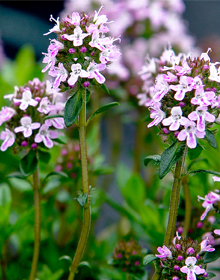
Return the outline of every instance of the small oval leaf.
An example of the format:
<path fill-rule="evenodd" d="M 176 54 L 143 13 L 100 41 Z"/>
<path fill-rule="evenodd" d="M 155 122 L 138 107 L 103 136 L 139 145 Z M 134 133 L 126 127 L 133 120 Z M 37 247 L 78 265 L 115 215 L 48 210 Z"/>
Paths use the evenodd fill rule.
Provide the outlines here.
<path fill-rule="evenodd" d="M 217 143 L 214 135 L 213 132 L 207 129 L 206 128 L 206 133 L 205 138 L 212 147 L 216 149 L 217 147 Z"/>
<path fill-rule="evenodd" d="M 72 263 L 72 260 L 70 256 L 65 255 L 61 257 L 60 256 L 59 260 L 66 260 L 71 263 Z"/>
<path fill-rule="evenodd" d="M 159 155 L 150 155 L 152 156 L 147 156 L 144 160 L 144 165 L 147 166 L 150 161 L 153 161 L 156 165 L 160 164 L 161 160 L 161 156 Z"/>
<path fill-rule="evenodd" d="M 64 120 L 66 127 L 68 127 L 72 125 L 76 120 L 81 110 L 83 104 L 81 92 L 82 91 L 78 91 L 72 96 L 68 99 L 65 105 L 64 114 Z"/>
<path fill-rule="evenodd" d="M 145 266 L 155 260 L 158 259 L 154 254 L 149 254 L 145 256 L 143 260 L 143 265 Z"/>
<path fill-rule="evenodd" d="M 199 156 L 203 150 L 203 148 L 198 142 L 196 148 L 192 149 L 188 149 L 188 155 L 190 160 L 193 160 L 199 157 Z"/>

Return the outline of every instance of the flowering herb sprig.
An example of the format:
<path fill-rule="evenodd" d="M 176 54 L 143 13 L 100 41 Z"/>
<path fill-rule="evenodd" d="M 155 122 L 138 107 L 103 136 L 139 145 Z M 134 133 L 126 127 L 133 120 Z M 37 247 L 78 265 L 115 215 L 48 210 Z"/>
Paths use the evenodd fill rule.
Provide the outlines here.
<path fill-rule="evenodd" d="M 91 84 L 96 85 L 105 83 L 105 78 L 101 72 L 106 69 L 109 64 L 120 56 L 120 50 L 113 44 L 119 38 L 112 38 L 107 36 L 106 34 L 109 30 L 106 24 L 110 23 L 105 15 L 98 15 L 102 7 L 97 11 L 93 17 L 82 13 L 73 12 L 71 16 L 67 15 L 68 16 L 59 22 L 59 17 L 56 21 L 51 15 L 51 20 L 55 20 L 56 24 L 46 35 L 53 32 L 57 34 L 57 39 L 51 40 L 48 49 L 48 53 L 46 53 L 42 63 L 47 63 L 46 67 L 43 70 L 43 72 L 49 70 L 48 74 L 56 79 L 53 84 L 54 89 L 60 87 L 64 90 L 74 87 L 76 89 L 82 86 L 86 88 Z"/>
<path fill-rule="evenodd" d="M 152 258 L 147 257 L 150 261 L 154 260 L 157 267 L 158 275 L 160 275 L 160 279 L 180 280 L 184 279 L 191 280 L 199 280 L 206 279 L 208 275 L 206 271 L 205 253 L 215 251 L 215 248 L 212 248 L 211 245 L 208 245 L 208 240 L 206 239 L 199 244 L 198 241 L 194 241 L 188 237 L 182 237 L 177 235 L 169 246 L 157 247 L 159 254 L 155 254 L 156 258 L 150 257 Z"/>
<path fill-rule="evenodd" d="M 209 129 L 217 119 L 219 115 L 220 101 L 219 97 L 220 87 L 218 72 L 216 67 L 218 63 L 211 63 L 208 54 L 209 49 L 206 53 L 202 53 L 199 57 L 195 57 L 191 54 L 186 55 L 182 53 L 176 56 L 173 50 L 169 48 L 161 55 L 160 60 L 152 59 L 148 59 L 143 69 L 140 73 L 144 81 L 143 89 L 144 93 L 138 94 L 139 104 L 148 107 L 150 111 L 150 117 L 154 120 L 147 127 L 158 126 L 163 134 L 170 139 L 176 139 L 179 141 L 186 141 L 187 146 L 193 150 L 197 145 L 197 139 L 206 137 L 212 146 L 216 146 L 216 142 L 209 141 L 211 137 L 213 140 L 213 134 Z"/>

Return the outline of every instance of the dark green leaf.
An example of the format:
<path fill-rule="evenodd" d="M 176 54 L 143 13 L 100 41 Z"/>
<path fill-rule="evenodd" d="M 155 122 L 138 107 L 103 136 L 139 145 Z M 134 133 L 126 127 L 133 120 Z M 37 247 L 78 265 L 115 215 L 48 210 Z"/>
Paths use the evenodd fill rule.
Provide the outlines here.
<path fill-rule="evenodd" d="M 188 155 L 190 160 L 193 160 L 197 158 L 198 156 L 199 158 L 199 156 L 203 150 L 203 148 L 198 142 L 196 148 L 192 149 L 188 149 Z"/>
<path fill-rule="evenodd" d="M 70 256 L 65 255 L 61 257 L 60 256 L 59 260 L 66 260 L 71 263 L 72 263 L 72 260 Z"/>
<path fill-rule="evenodd" d="M 81 93 L 81 91 L 78 91 L 72 96 L 68 99 L 65 105 L 64 114 L 64 120 L 66 127 L 68 127 L 72 125 L 76 120 L 81 110 L 83 103 Z"/>
<path fill-rule="evenodd" d="M 216 276 L 214 273 L 210 272 L 208 272 L 208 276 L 204 278 L 206 279 L 204 280 L 208 280 Z"/>
<path fill-rule="evenodd" d="M 215 246 L 215 251 L 211 252 L 206 252 L 206 253 L 204 257 L 204 262 L 205 264 L 210 263 L 216 260 L 220 257 L 220 246 Z"/>
<path fill-rule="evenodd" d="M 43 151 L 39 149 L 38 151 L 39 157 L 39 161 L 42 162 L 46 163 L 46 164 L 50 161 L 51 155 L 49 152 Z"/>
<path fill-rule="evenodd" d="M 87 262 L 86 261 L 82 261 L 79 265 L 79 267 L 87 267 L 91 269 L 91 265 Z"/>
<path fill-rule="evenodd" d="M 189 175 L 187 174 L 194 175 L 195 175 L 199 173 L 206 173 L 218 176 L 220 177 L 220 172 L 210 170 L 200 169 L 199 170 L 195 170 L 189 171 L 185 174 L 183 175 Z"/>
<path fill-rule="evenodd" d="M 20 172 L 14 172 L 12 173 L 7 176 L 8 178 L 12 178 L 25 179 L 26 177 Z"/>
<path fill-rule="evenodd" d="M 55 118 L 64 118 L 64 116 L 60 114 L 55 114 L 53 115 L 49 115 L 43 118 L 43 122 L 48 119 Z"/>
<path fill-rule="evenodd" d="M 206 133 L 205 137 L 208 142 L 212 147 L 216 149 L 217 147 L 217 143 L 214 135 L 213 132 L 207 129 L 206 128 Z"/>
<path fill-rule="evenodd" d="M 91 120 L 92 119 L 93 119 L 96 115 L 106 111 L 115 106 L 117 106 L 120 104 L 117 102 L 113 102 L 108 104 L 107 104 L 101 107 L 93 113 L 87 121 L 87 125 Z"/>
<path fill-rule="evenodd" d="M 80 206 L 84 207 L 85 204 L 87 200 L 88 194 L 89 193 L 87 193 L 79 195 L 76 199 L 77 201 L 80 205 Z"/>
<path fill-rule="evenodd" d="M 159 155 L 154 155 L 150 156 L 147 156 L 144 160 L 144 165 L 147 166 L 150 161 L 152 161 L 156 164 L 158 164 L 156 165 L 160 164 L 161 160 L 161 156 Z"/>
<path fill-rule="evenodd" d="M 158 259 L 154 254 L 149 254 L 145 256 L 143 260 L 143 265 L 145 266 L 155 260 Z"/>
<path fill-rule="evenodd" d="M 109 90 L 105 84 L 101 84 L 101 88 L 107 93 L 110 94 Z"/>
<path fill-rule="evenodd" d="M 176 141 L 168 148 L 162 153 L 161 157 L 161 161 L 159 169 L 159 178 L 162 179 L 170 170 L 175 163 L 179 160 L 180 160 L 183 154 L 185 148 L 185 144 Z"/>
<path fill-rule="evenodd" d="M 34 173 L 37 167 L 38 162 L 36 154 L 36 150 L 30 150 L 28 154 L 21 159 L 20 164 L 20 169 L 22 173 L 23 173 L 25 177 L 29 176 Z"/>

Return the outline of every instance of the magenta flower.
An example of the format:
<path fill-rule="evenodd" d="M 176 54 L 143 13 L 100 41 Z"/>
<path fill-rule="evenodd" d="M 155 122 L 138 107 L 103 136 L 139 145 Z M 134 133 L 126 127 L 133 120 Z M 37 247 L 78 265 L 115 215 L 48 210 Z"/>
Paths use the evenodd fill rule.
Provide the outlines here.
<path fill-rule="evenodd" d="M 70 40 L 68 41 L 73 41 L 73 46 L 78 47 L 76 46 L 81 46 L 83 43 L 83 39 L 91 34 L 87 33 L 83 33 L 82 28 L 81 30 L 80 26 L 76 26 L 74 30 L 74 34 L 70 35 L 66 34 L 63 35 L 65 39 Z"/>
<path fill-rule="evenodd" d="M 215 248 L 212 248 L 211 245 L 208 245 L 208 240 L 209 242 L 208 238 L 204 239 L 200 244 L 201 248 L 200 253 L 203 252 L 207 252 L 205 251 L 210 252 L 216 251 L 215 250 Z"/>
<path fill-rule="evenodd" d="M 26 88 L 22 94 L 22 99 L 19 99 L 15 98 L 12 100 L 16 103 L 20 103 L 19 109 L 20 108 L 21 110 L 25 110 L 27 109 L 29 105 L 34 107 L 37 106 L 38 102 L 32 98 L 32 94 L 30 90 L 31 89 Z"/>
<path fill-rule="evenodd" d="M 7 128 L 4 130 L 6 131 L 2 131 L 0 135 L 0 139 L 5 141 L 1 144 L 1 151 L 3 151 L 7 150 L 7 148 L 13 145 L 15 141 L 15 134 Z"/>
<path fill-rule="evenodd" d="M 160 254 L 161 255 L 155 255 L 156 257 L 161 258 L 165 258 L 169 257 L 167 258 L 172 259 L 172 253 L 164 244 L 163 247 L 158 247 L 157 250 Z"/>
<path fill-rule="evenodd" d="M 22 117 L 20 121 L 21 125 L 21 126 L 15 128 L 14 131 L 15 133 L 22 132 L 23 132 L 24 137 L 26 138 L 31 136 L 32 134 L 32 130 L 37 129 L 40 127 L 40 123 L 36 122 L 32 123 L 32 119 L 28 116 L 23 116 L 25 117 Z"/>
<path fill-rule="evenodd" d="M 186 266 L 184 266 L 179 270 L 183 273 L 186 273 L 187 275 L 187 280 L 196 280 L 196 275 L 204 274 L 205 273 L 205 269 L 200 268 L 200 266 L 196 265 L 197 259 L 194 257 L 187 257 L 185 261 Z"/>
<path fill-rule="evenodd" d="M 50 68 L 49 75 L 51 75 L 52 77 L 56 77 L 56 78 L 53 85 L 54 88 L 58 88 L 61 82 L 65 82 L 68 76 L 68 72 L 66 70 L 63 65 L 63 63 L 59 63 L 58 66 L 59 67 L 55 67 L 51 69 Z"/>
<path fill-rule="evenodd" d="M 178 107 L 173 107 L 171 110 L 171 116 L 167 118 L 165 118 L 162 122 L 163 125 L 165 126 L 169 126 L 169 130 L 174 131 L 178 130 L 180 126 L 180 125 L 184 125 L 188 120 L 187 118 L 182 116 L 182 111 L 180 106 L 176 106 Z"/>
<path fill-rule="evenodd" d="M 175 85 L 170 85 L 170 87 L 169 88 L 177 92 L 176 93 L 174 96 L 175 99 L 179 101 L 183 100 L 185 96 L 186 93 L 192 90 L 192 87 L 189 85 L 193 82 L 193 78 L 192 78 L 188 76 L 181 76 L 179 82 L 179 84 Z"/>
<path fill-rule="evenodd" d="M 177 65 L 175 66 L 175 70 L 178 71 L 177 75 L 180 76 L 184 76 L 182 75 L 189 74 L 191 71 L 191 69 L 188 64 L 187 61 L 184 60 L 182 63 L 182 66 Z"/>
<path fill-rule="evenodd" d="M 205 121 L 210 122 L 214 122 L 216 117 L 208 112 L 208 107 L 202 106 L 198 106 L 196 109 L 196 111 L 191 112 L 188 116 L 189 119 L 195 121 L 197 121 L 197 127 L 198 131 L 203 132 L 205 131 Z"/>
<path fill-rule="evenodd" d="M 199 86 L 195 91 L 195 98 L 194 96 L 191 100 L 191 103 L 194 105 L 207 106 L 211 105 L 212 101 L 215 97 L 215 93 L 212 91 L 204 91 L 203 86 Z"/>
<path fill-rule="evenodd" d="M 76 83 L 79 77 L 85 78 L 89 76 L 89 73 L 86 71 L 82 69 L 82 65 L 78 63 L 76 64 L 72 64 L 71 67 L 72 72 L 70 74 L 70 78 L 68 80 L 68 84 L 72 86 Z"/>
<path fill-rule="evenodd" d="M 15 113 L 16 115 L 16 111 L 13 108 L 5 106 L 3 107 L 2 108 L 0 112 L 0 127 L 2 124 L 3 123 L 12 118 Z"/>
<path fill-rule="evenodd" d="M 45 124 L 43 124 L 40 129 L 38 133 L 33 140 L 37 143 L 43 142 L 46 147 L 51 148 L 53 147 L 53 143 L 52 139 L 54 139 L 58 138 L 58 132 L 53 130 L 49 130 L 49 127 Z"/>
<path fill-rule="evenodd" d="M 200 138 L 204 138 L 205 136 L 205 132 L 201 132 L 197 130 L 196 125 L 194 122 L 189 120 L 189 121 L 184 124 L 184 129 L 180 131 L 180 132 L 177 137 L 177 138 L 179 141 L 183 141 L 186 140 L 187 146 L 192 149 L 196 147 L 197 144 L 196 137 Z"/>
<path fill-rule="evenodd" d="M 204 220 L 206 216 L 211 209 L 214 209 L 213 204 L 217 202 L 218 201 L 220 201 L 220 195 L 215 193 L 211 191 L 211 192 L 207 193 L 209 194 L 204 197 L 206 198 L 203 198 L 199 196 L 197 197 L 200 199 L 205 201 L 203 203 L 202 206 L 207 209 L 205 211 L 202 215 L 200 219 L 200 220 Z"/>

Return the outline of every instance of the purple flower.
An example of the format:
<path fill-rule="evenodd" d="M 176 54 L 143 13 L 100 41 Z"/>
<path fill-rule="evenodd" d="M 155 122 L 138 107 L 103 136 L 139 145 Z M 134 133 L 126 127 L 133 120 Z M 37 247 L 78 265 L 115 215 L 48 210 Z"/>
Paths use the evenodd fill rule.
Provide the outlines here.
<path fill-rule="evenodd" d="M 191 100 L 191 103 L 194 105 L 207 106 L 211 105 L 213 100 L 215 100 L 215 93 L 212 91 L 204 91 L 203 86 L 199 86 L 195 91 L 195 98 L 194 96 Z"/>
<path fill-rule="evenodd" d="M 13 108 L 5 106 L 3 107 L 2 108 L 0 112 L 0 127 L 4 121 L 5 122 L 13 117 L 14 114 L 16 114 L 16 112 Z"/>
<path fill-rule="evenodd" d="M 54 130 L 49 130 L 49 127 L 45 124 L 43 124 L 40 129 L 38 133 L 39 134 L 36 134 L 34 141 L 37 143 L 43 142 L 46 147 L 51 148 L 53 147 L 53 141 L 50 139 L 56 139 L 58 136 L 58 132 Z"/>
<path fill-rule="evenodd" d="M 183 60 L 182 62 L 182 66 L 176 65 L 175 66 L 175 70 L 178 71 L 177 75 L 179 76 L 183 76 L 185 74 L 189 74 L 191 71 L 191 69 L 188 64 L 187 61 Z"/>
<path fill-rule="evenodd" d="M 179 101 L 183 100 L 185 96 L 186 92 L 188 92 L 192 90 L 192 87 L 189 85 L 193 82 L 193 78 L 186 76 L 181 76 L 179 82 L 179 84 L 175 85 L 170 85 L 170 87 L 169 88 L 177 92 L 176 93 L 174 96 L 175 99 Z"/>
<path fill-rule="evenodd" d="M 87 33 L 83 33 L 82 28 L 81 30 L 80 26 L 76 26 L 74 30 L 74 34 L 70 35 L 66 34 L 63 35 L 65 39 L 70 40 L 68 41 L 73 41 L 73 46 L 78 47 L 76 46 L 81 46 L 83 43 L 83 39 L 91 34 Z"/>
<path fill-rule="evenodd" d="M 90 62 L 89 67 L 88 65 L 87 71 L 89 74 L 88 78 L 91 79 L 95 78 L 98 83 L 103 84 L 105 81 L 105 77 L 98 71 L 103 71 L 106 67 L 106 65 L 101 63 L 100 64 L 96 64 L 93 60 L 93 62 Z"/>
<path fill-rule="evenodd" d="M 211 245 L 208 245 L 208 241 L 209 241 L 207 237 L 206 239 L 201 242 L 200 244 L 201 248 L 200 253 L 203 252 L 207 252 L 205 251 L 210 252 L 216 251 L 215 250 L 215 248 L 211 248 Z"/>
<path fill-rule="evenodd" d="M 185 261 L 186 266 L 184 266 L 179 270 L 183 273 L 186 273 L 187 275 L 187 280 L 196 280 L 196 275 L 204 274 L 205 273 L 205 269 L 200 268 L 200 266 L 196 265 L 197 259 L 194 257 L 187 257 Z"/>
<path fill-rule="evenodd" d="M 72 64 L 71 68 L 72 72 L 70 74 L 70 78 L 68 80 L 68 84 L 72 86 L 76 83 L 79 77 L 85 78 L 89 76 L 89 73 L 87 71 L 83 70 L 81 64 L 77 63 L 78 64 Z"/>
<path fill-rule="evenodd" d="M 22 99 L 18 99 L 14 98 L 13 101 L 16 103 L 20 103 L 19 109 L 20 108 L 22 110 L 26 110 L 29 105 L 34 107 L 37 106 L 38 102 L 32 98 L 32 94 L 29 88 L 27 88 L 27 90 L 26 88 L 22 94 Z"/>
<path fill-rule="evenodd" d="M 41 101 L 38 108 L 36 109 L 41 113 L 48 114 L 51 110 L 51 103 L 48 98 L 49 97 L 43 97 L 41 100 Z"/>
<path fill-rule="evenodd" d="M 158 102 L 168 93 L 169 89 L 169 84 L 164 80 L 164 76 L 165 75 L 161 74 L 157 76 L 155 83 L 154 90 L 154 94 L 153 99 L 156 101 L 154 102 Z"/>
<path fill-rule="evenodd" d="M 182 116 L 182 111 L 180 106 L 176 106 L 171 109 L 171 116 L 167 118 L 165 118 L 162 122 L 163 125 L 165 126 L 169 126 L 169 130 L 174 131 L 178 130 L 180 126 L 180 125 L 184 125 L 188 120 L 187 118 Z"/>
<path fill-rule="evenodd" d="M 155 103 L 155 106 L 150 108 L 151 111 L 150 116 L 153 120 L 154 119 L 151 123 L 149 123 L 147 127 L 149 128 L 150 127 L 158 125 L 164 118 L 165 117 L 165 113 L 160 109 L 160 103 Z"/>
<path fill-rule="evenodd" d="M 205 121 L 210 122 L 214 122 L 216 117 L 208 112 L 208 107 L 202 106 L 198 106 L 196 109 L 196 111 L 191 112 L 188 116 L 189 119 L 195 121 L 197 121 L 197 127 L 198 131 L 203 132 L 205 131 Z"/>
<path fill-rule="evenodd" d="M 214 232 L 215 234 L 220 235 L 220 229 L 215 229 Z"/>
<path fill-rule="evenodd" d="M 186 140 L 187 146 L 192 149 L 196 147 L 197 144 L 196 137 L 200 138 L 204 138 L 205 136 L 205 132 L 199 132 L 196 128 L 196 124 L 192 121 L 189 120 L 189 121 L 184 124 L 184 129 L 180 131 L 180 132 L 177 137 L 177 138 L 179 141 L 183 141 Z"/>
<path fill-rule="evenodd" d="M 157 250 L 160 254 L 161 255 L 154 255 L 159 258 L 164 258 L 169 257 L 167 258 L 172 259 L 172 253 L 164 244 L 163 247 L 158 247 Z"/>
<path fill-rule="evenodd" d="M 26 138 L 31 136 L 32 134 L 32 130 L 36 129 L 40 127 L 40 123 L 37 122 L 33 123 L 32 124 L 32 120 L 31 117 L 27 116 L 23 117 L 22 117 L 20 121 L 21 122 L 21 126 L 15 128 L 14 131 L 15 133 L 22 132 L 23 132 L 24 137 Z"/>
<path fill-rule="evenodd" d="M 207 209 L 205 211 L 202 215 L 200 219 L 200 220 L 204 220 L 204 219 L 210 210 L 213 209 L 213 204 L 217 202 L 218 201 L 220 201 L 220 195 L 215 193 L 211 191 L 211 192 L 207 193 L 209 194 L 204 197 L 206 198 L 203 198 L 199 196 L 197 197 L 200 199 L 205 201 L 203 203 L 202 206 Z"/>
<path fill-rule="evenodd" d="M 57 77 L 56 78 L 53 85 L 54 88 L 58 88 L 61 82 L 65 82 L 68 76 L 68 72 L 66 70 L 63 65 L 63 63 L 59 63 L 58 66 L 59 67 L 55 67 L 52 69 L 50 69 L 49 74 L 50 75 L 53 77 Z"/>
<path fill-rule="evenodd" d="M 0 139 L 3 140 L 4 140 L 2 144 L 0 149 L 2 150 L 0 151 L 5 151 L 6 149 L 14 144 L 15 140 L 15 134 L 13 132 L 6 128 L 4 132 L 3 130 L 0 135 Z"/>

